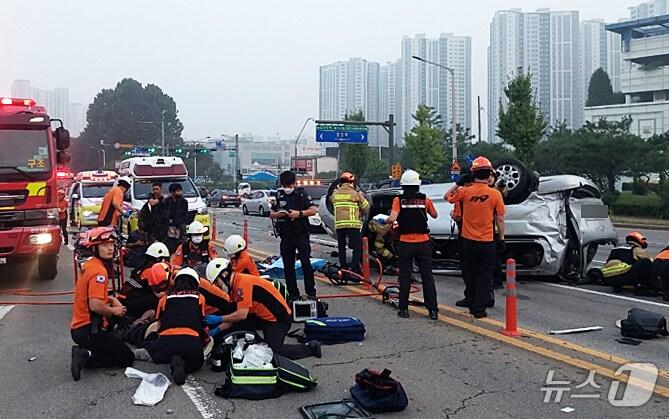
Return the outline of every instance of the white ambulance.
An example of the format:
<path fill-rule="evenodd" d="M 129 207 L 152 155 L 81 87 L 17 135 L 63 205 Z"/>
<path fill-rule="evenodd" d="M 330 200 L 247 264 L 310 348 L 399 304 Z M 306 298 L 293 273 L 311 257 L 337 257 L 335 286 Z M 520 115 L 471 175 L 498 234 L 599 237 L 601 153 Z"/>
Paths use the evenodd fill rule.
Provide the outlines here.
<path fill-rule="evenodd" d="M 96 170 L 98 171 L 86 171 L 80 172 L 75 176 L 69 192 L 69 204 L 70 220 L 71 224 L 79 228 L 83 226 L 97 226 L 97 220 L 98 216 L 104 196 L 110 189 L 118 176 L 116 172 L 110 171 Z"/>
<path fill-rule="evenodd" d="M 126 197 L 132 209 L 132 214 L 129 220 L 130 232 L 138 229 L 138 214 L 150 196 L 153 183 L 160 181 L 165 198 L 169 197 L 169 186 L 174 183 L 181 185 L 183 192 L 183 197 L 188 201 L 188 223 L 196 220 L 210 227 L 210 222 L 206 205 L 193 181 L 189 178 L 186 166 L 180 157 L 170 157 L 154 156 L 150 157 L 134 157 L 122 161 L 119 168 L 119 175 L 131 177 L 132 182 L 131 187 Z"/>

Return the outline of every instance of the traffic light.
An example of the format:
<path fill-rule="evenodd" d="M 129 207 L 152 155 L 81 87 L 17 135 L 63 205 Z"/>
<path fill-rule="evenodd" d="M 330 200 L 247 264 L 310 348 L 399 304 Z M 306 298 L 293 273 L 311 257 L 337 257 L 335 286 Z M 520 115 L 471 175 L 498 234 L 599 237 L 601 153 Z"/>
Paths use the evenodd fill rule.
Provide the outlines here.
<path fill-rule="evenodd" d="M 133 153 L 129 150 L 127 150 L 123 152 L 123 155 L 128 156 L 129 156 Z"/>
<path fill-rule="evenodd" d="M 197 151 L 197 153 L 203 154 L 207 154 L 209 153 L 209 149 L 207 148 L 199 148 L 195 151 Z"/>
<path fill-rule="evenodd" d="M 154 147 L 150 147 L 146 150 L 150 153 L 154 153 L 155 152 L 155 148 Z"/>
<path fill-rule="evenodd" d="M 184 151 L 183 150 L 180 146 L 178 149 L 177 147 L 174 151 L 175 154 L 180 154 Z"/>

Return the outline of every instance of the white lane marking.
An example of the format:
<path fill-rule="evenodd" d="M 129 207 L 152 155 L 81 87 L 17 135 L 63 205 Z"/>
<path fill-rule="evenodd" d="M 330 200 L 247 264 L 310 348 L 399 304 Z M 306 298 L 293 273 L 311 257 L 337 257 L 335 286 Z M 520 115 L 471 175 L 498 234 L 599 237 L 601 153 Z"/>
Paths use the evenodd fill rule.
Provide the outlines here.
<path fill-rule="evenodd" d="M 186 381 L 181 387 L 186 395 L 189 397 L 198 411 L 204 419 L 210 419 L 226 417 L 226 412 L 220 408 L 220 407 L 212 398 L 204 388 L 193 378 L 189 376 Z"/>
<path fill-rule="evenodd" d="M 590 294 L 597 295 L 628 301 L 661 307 L 669 309 L 669 304 L 659 303 L 657 302 L 644 300 L 636 298 L 613 294 L 582 288 L 559 284 L 549 283 L 541 283 L 548 286 L 566 289 L 577 291 Z"/>
<path fill-rule="evenodd" d="M 9 313 L 14 306 L 15 305 L 6 305 L 4 306 L 0 306 L 0 320 L 7 314 Z"/>

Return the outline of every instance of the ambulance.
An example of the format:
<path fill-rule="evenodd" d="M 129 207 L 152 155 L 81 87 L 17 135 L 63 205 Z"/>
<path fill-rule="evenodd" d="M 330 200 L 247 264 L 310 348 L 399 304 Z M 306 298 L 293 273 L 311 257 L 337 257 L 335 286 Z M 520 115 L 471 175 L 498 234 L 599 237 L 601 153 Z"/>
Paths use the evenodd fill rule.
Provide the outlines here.
<path fill-rule="evenodd" d="M 70 221 L 71 225 L 81 228 L 83 226 L 97 226 L 97 219 L 104 196 L 110 190 L 118 176 L 116 172 L 99 170 L 80 172 L 75 176 L 74 181 L 69 190 L 69 205 Z"/>
<path fill-rule="evenodd" d="M 150 196 L 153 183 L 160 181 L 165 198 L 169 197 L 169 186 L 174 183 L 180 184 L 183 191 L 183 197 L 188 201 L 188 223 L 196 220 L 210 227 L 210 220 L 206 205 L 193 181 L 189 178 L 186 166 L 180 157 L 173 157 L 154 156 L 150 157 L 134 157 L 122 161 L 119 168 L 119 174 L 130 178 L 132 182 L 130 190 L 126 195 L 126 200 L 132 211 L 129 221 L 129 231 L 138 230 L 138 214 Z"/>

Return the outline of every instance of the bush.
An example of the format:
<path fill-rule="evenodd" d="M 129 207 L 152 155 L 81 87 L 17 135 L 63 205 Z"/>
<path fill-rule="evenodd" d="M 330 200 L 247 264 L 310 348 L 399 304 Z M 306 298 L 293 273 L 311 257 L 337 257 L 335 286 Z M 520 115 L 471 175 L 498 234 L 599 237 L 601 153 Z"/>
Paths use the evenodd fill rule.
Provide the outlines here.
<path fill-rule="evenodd" d="M 646 184 L 641 182 L 634 182 L 632 185 L 632 193 L 636 195 L 644 195 L 648 194 L 649 190 Z"/>
<path fill-rule="evenodd" d="M 662 197 L 654 194 L 646 195 L 636 195 L 629 193 L 621 193 L 615 201 L 609 204 L 612 214 L 617 215 L 657 218 L 663 218 L 665 213 Z"/>

